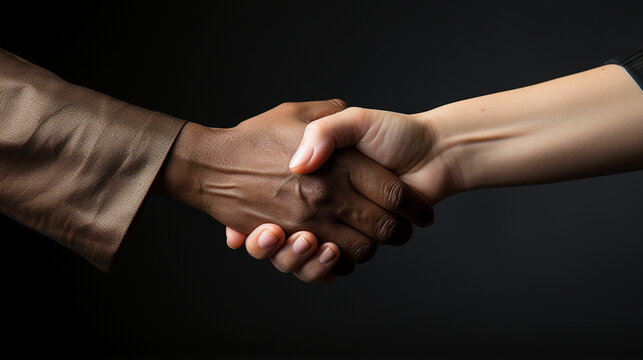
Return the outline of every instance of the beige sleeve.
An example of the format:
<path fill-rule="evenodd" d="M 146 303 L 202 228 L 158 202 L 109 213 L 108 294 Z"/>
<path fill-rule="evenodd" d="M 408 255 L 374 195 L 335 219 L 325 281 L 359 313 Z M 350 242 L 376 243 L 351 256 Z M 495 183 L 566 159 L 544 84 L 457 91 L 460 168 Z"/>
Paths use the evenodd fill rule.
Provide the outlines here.
<path fill-rule="evenodd" d="M 49 237 L 81 255 L 103 271 L 108 271 L 135 216 L 176 137 L 185 122 L 167 115 L 137 107 L 83 87 L 70 84 L 55 75 L 12 54 L 0 49 L 0 212 Z"/>

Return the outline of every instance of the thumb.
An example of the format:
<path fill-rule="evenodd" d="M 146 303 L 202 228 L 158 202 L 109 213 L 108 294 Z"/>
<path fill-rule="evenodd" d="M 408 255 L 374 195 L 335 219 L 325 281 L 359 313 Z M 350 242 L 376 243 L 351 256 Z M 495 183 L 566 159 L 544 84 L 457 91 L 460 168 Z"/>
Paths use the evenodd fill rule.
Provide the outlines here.
<path fill-rule="evenodd" d="M 337 113 L 333 114 L 312 122 L 307 125 L 301 142 L 299 148 L 292 157 L 289 167 L 294 173 L 303 174 L 309 173 L 314 171 L 323 165 L 331 155 L 334 149 L 357 145 L 372 125 L 374 121 L 374 110 L 352 107 Z"/>

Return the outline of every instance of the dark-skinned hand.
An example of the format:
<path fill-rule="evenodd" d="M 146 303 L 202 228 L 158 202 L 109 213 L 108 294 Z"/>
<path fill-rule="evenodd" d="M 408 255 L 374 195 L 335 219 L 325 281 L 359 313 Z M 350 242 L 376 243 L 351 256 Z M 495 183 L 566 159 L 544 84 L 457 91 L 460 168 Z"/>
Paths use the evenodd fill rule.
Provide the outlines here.
<path fill-rule="evenodd" d="M 432 220 L 432 209 L 418 194 L 385 168 L 352 149 L 336 151 L 318 171 L 304 175 L 292 174 L 288 164 L 298 145 L 308 122 L 343 110 L 346 104 L 339 100 L 299 103 L 286 103 L 243 122 L 231 129 L 211 128 L 187 122 L 178 138 L 155 185 L 163 194 L 207 213 L 225 225 L 242 233 L 249 233 L 258 226 L 265 223 L 279 224 L 288 235 L 303 230 L 313 231 L 320 243 L 331 242 L 337 244 L 344 258 L 351 263 L 364 262 L 372 256 L 380 243 L 401 244 L 407 241 L 413 230 L 409 220 L 422 225 Z M 266 257 L 273 254 L 284 240 L 283 234 L 273 234 L 269 231 L 259 245 L 267 245 Z M 350 271 L 350 267 L 345 264 L 343 269 L 339 266 L 338 273 Z"/>

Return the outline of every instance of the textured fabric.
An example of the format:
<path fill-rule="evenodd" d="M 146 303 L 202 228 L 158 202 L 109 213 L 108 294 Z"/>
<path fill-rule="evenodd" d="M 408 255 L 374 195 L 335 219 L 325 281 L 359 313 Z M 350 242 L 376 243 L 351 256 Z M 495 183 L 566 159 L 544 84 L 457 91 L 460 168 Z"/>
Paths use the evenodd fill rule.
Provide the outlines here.
<path fill-rule="evenodd" d="M 616 64 L 624 67 L 641 88 L 643 89 L 643 46 L 639 47 L 639 48 L 624 54 L 614 59 L 609 60 L 606 64 Z"/>
<path fill-rule="evenodd" d="M 110 268 L 126 233 L 184 122 L 178 119 L 131 105 L 91 90 L 68 83 L 55 75 L 5 51 L 0 49 L 0 212 L 53 239 L 83 256 L 100 269 L 106 271 Z"/>

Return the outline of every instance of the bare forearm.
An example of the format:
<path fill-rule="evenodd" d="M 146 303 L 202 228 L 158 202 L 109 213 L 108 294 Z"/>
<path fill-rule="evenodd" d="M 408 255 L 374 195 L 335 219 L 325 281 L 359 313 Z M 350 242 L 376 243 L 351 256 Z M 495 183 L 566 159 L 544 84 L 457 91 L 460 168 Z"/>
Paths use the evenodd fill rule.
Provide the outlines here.
<path fill-rule="evenodd" d="M 458 191 L 486 187 L 543 183 L 643 169 L 643 91 L 622 67 L 615 65 L 608 65 L 595 69 L 531 86 L 453 103 L 418 115 L 429 123 L 437 134 L 436 150 L 448 164 Z"/>

